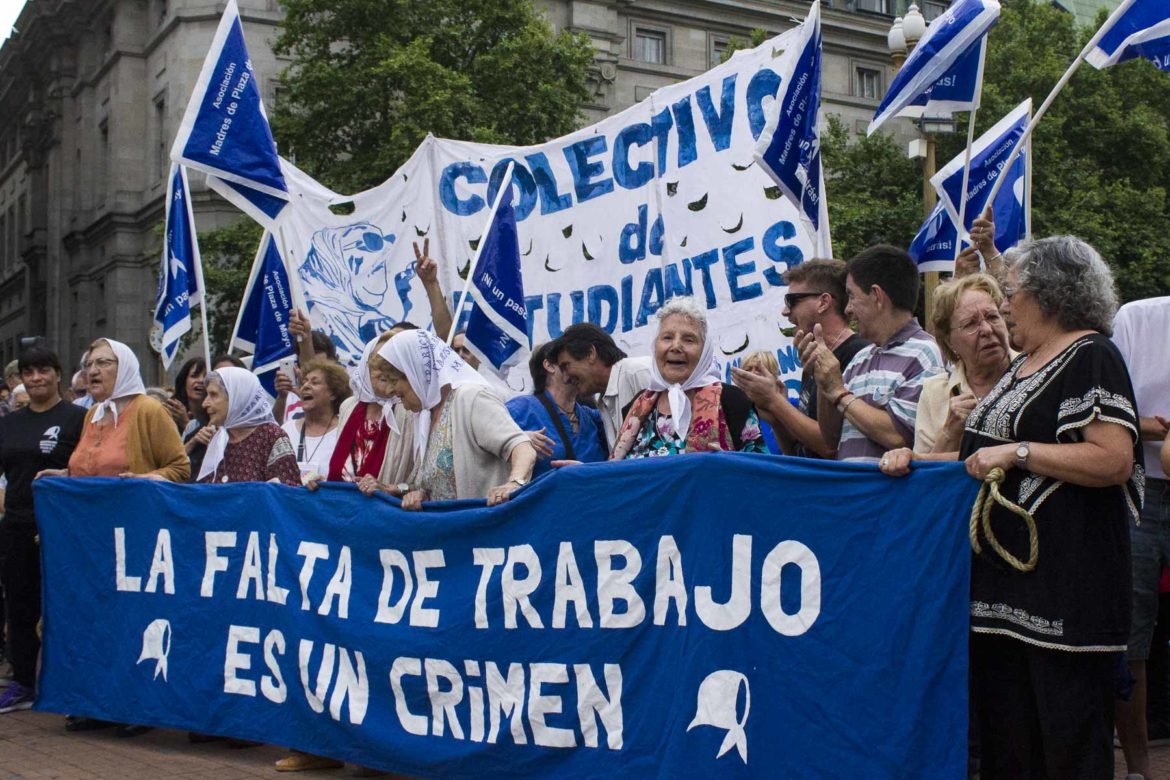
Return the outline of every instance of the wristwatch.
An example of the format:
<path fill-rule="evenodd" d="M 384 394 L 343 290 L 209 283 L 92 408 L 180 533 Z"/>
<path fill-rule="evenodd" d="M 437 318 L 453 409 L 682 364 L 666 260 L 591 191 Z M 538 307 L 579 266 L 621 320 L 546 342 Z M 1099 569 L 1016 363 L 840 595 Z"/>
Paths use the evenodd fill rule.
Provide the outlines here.
<path fill-rule="evenodd" d="M 400 495 L 404 495 L 410 491 L 410 485 L 404 482 L 400 482 L 394 486 Z"/>
<path fill-rule="evenodd" d="M 508 481 L 514 483 L 521 487 L 527 484 L 529 481 L 528 479 L 520 478 L 513 478 Z"/>
<path fill-rule="evenodd" d="M 1030 452 L 1029 444 L 1026 442 L 1020 442 L 1017 446 L 1015 453 L 1015 465 L 1021 469 L 1026 469 Z"/>

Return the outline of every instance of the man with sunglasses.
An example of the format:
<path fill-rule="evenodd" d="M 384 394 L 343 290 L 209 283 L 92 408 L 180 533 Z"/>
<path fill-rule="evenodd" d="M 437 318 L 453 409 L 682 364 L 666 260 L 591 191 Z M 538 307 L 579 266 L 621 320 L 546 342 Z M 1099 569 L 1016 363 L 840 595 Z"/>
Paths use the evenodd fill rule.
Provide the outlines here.
<path fill-rule="evenodd" d="M 811 333 L 816 325 L 820 325 L 826 343 L 843 367 L 869 342 L 852 332 L 845 315 L 846 296 L 845 285 L 846 265 L 841 260 L 808 260 L 792 268 L 783 275 L 788 288 L 782 313 L 800 331 Z M 814 372 L 806 367 L 802 373 L 799 406 L 792 406 L 777 378 L 766 378 L 739 368 L 732 368 L 733 381 L 746 393 L 761 415 L 771 426 L 784 453 L 806 457 L 834 458 L 836 448 L 827 444 L 818 425 L 817 386 Z"/>

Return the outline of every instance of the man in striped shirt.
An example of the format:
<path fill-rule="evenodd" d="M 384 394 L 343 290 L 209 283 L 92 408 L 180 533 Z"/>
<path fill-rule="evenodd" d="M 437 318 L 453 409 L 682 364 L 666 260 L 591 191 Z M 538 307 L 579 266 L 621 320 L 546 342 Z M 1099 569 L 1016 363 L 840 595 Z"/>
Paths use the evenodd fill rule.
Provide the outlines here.
<path fill-rule="evenodd" d="M 916 409 L 924 380 L 944 369 L 941 356 L 933 337 L 921 328 L 913 314 L 919 291 L 918 269 L 907 253 L 893 246 L 879 245 L 864 250 L 849 262 L 846 284 L 849 302 L 845 312 L 856 319 L 858 334 L 873 343 L 856 354 L 844 370 L 825 343 L 818 325 L 811 334 L 796 334 L 803 364 L 814 371 L 818 388 L 818 422 L 826 442 L 835 443 L 839 460 L 878 460 L 890 449 L 913 446 Z"/>

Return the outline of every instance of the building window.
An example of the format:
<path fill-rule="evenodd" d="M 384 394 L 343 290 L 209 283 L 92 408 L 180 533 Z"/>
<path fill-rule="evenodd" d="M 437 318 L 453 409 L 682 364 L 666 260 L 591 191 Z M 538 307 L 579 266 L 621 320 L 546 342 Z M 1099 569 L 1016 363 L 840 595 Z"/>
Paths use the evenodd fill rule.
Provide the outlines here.
<path fill-rule="evenodd" d="M 154 102 L 155 151 L 153 168 L 152 185 L 165 180 L 169 173 L 168 158 L 169 158 L 168 139 L 166 127 L 166 108 L 165 97 L 159 96 Z"/>
<path fill-rule="evenodd" d="M 665 31 L 640 28 L 635 28 L 633 59 L 643 62 L 662 65 L 666 63 L 666 50 L 667 36 Z"/>
<path fill-rule="evenodd" d="M 857 66 L 855 70 L 854 85 L 854 95 L 861 98 L 872 100 L 878 100 L 881 92 L 881 72 L 875 69 Z"/>
<path fill-rule="evenodd" d="M 108 120 L 104 119 L 99 123 L 99 134 L 97 154 L 98 162 L 94 183 L 96 192 L 96 202 L 99 207 L 105 204 L 108 187 L 109 158 L 110 154 Z"/>
<path fill-rule="evenodd" d="M 725 38 L 713 38 L 710 39 L 710 67 L 713 68 L 722 64 L 728 45 L 728 40 Z"/>
<path fill-rule="evenodd" d="M 929 23 L 946 11 L 948 5 L 945 0 L 925 0 L 924 6 L 922 10 L 924 15 L 925 20 Z"/>
<path fill-rule="evenodd" d="M 872 13 L 887 15 L 891 15 L 891 0 L 854 0 L 854 6 L 856 10 Z"/>

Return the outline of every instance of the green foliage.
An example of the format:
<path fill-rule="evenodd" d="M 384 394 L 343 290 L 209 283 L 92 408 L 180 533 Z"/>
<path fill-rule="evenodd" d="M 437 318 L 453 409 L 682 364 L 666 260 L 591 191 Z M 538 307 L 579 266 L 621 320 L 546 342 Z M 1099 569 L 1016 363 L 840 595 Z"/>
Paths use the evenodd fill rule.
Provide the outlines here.
<path fill-rule="evenodd" d="M 210 302 L 208 310 L 212 354 L 226 352 L 250 270 L 262 233 L 262 227 L 245 217 L 225 227 L 200 235 L 199 240 L 205 280 Z"/>
<path fill-rule="evenodd" d="M 730 37 L 720 60 L 721 63 L 728 61 L 735 52 L 742 49 L 754 48 L 759 46 L 770 37 L 767 30 L 760 28 L 753 28 L 749 33 L 749 39 L 747 40 L 734 36 Z"/>
<path fill-rule="evenodd" d="M 1113 266 L 1124 300 L 1170 294 L 1170 207 L 1166 189 L 1170 174 L 1170 76 L 1139 60 L 1099 71 L 1086 64 L 1079 69 L 1036 129 L 1033 148 L 1033 232 L 1036 237 L 1069 233 L 1091 242 Z M 1072 16 L 1037 0 L 1007 0 L 998 24 L 990 31 L 982 105 L 977 116 L 977 134 L 982 133 L 1029 95 L 1037 108 L 1094 31 L 1074 29 Z M 866 243 L 884 236 L 903 246 L 908 245 L 922 219 L 911 227 L 897 187 L 909 187 L 917 200 L 921 192 L 920 177 L 910 184 L 900 155 L 869 154 L 872 165 L 863 176 L 849 171 L 869 142 L 859 140 L 843 151 L 831 135 L 823 144 L 834 242 L 839 255 L 847 257 Z M 938 138 L 938 165 L 963 152 L 964 131 Z M 957 115 L 960 131 L 966 127 L 967 114 Z M 867 203 L 883 207 L 884 215 L 876 208 L 865 209 Z"/>
<path fill-rule="evenodd" d="M 282 74 L 282 100 L 273 113 L 274 134 L 282 153 L 326 185 L 343 192 L 354 192 L 384 182 L 429 134 L 470 141 L 530 145 L 570 132 L 578 126 L 580 106 L 588 96 L 587 75 L 594 53 L 587 36 L 553 32 L 548 20 L 527 0 L 284 0 L 285 22 L 275 46 L 278 53 L 291 55 L 294 63 Z"/>
<path fill-rule="evenodd" d="M 829 115 L 827 131 L 822 134 L 821 146 L 828 200 L 834 252 L 839 257 L 848 258 L 870 245 L 881 243 L 907 245 L 923 221 L 921 193 L 922 173 L 918 163 L 909 159 L 891 136 L 879 133 L 849 143 L 849 130 L 839 118 Z"/>

